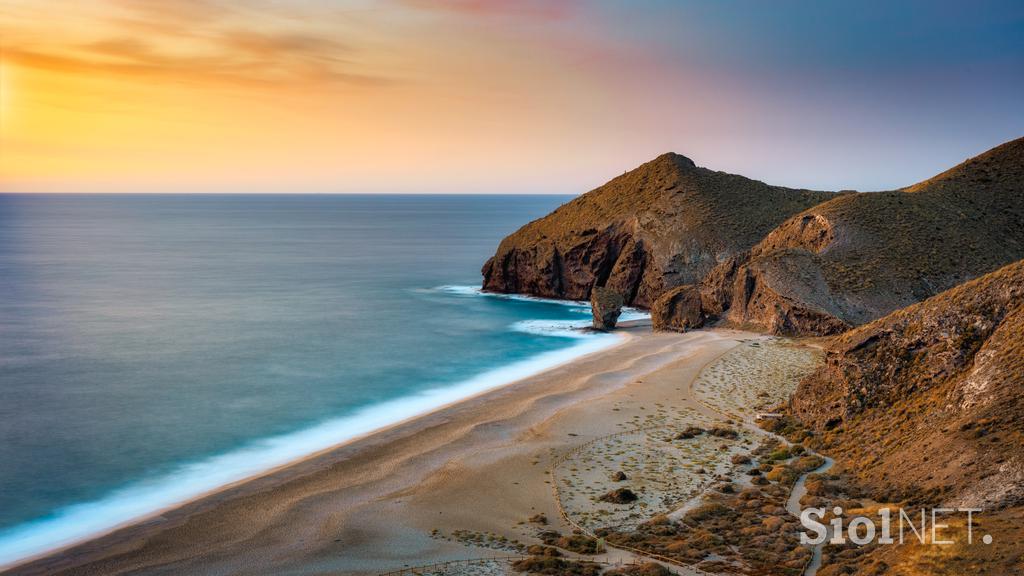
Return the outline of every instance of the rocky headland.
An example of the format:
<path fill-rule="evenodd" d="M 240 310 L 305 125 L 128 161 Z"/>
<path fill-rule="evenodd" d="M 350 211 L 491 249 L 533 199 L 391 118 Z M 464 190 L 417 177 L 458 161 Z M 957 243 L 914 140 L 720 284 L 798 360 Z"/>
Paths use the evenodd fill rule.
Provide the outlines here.
<path fill-rule="evenodd" d="M 899 190 L 867 193 L 836 193 L 789 189 L 699 167 L 683 155 L 665 154 L 564 205 L 505 238 L 482 269 L 484 290 L 580 300 L 588 299 L 594 287 L 608 287 L 623 295 L 626 304 L 651 309 L 655 329 L 681 331 L 718 322 L 786 335 L 833 335 L 866 323 L 1024 257 L 1024 139 L 1017 139 L 992 149 L 930 179 Z"/>
<path fill-rule="evenodd" d="M 667 153 L 563 205 L 549 215 L 529 223 L 503 240 L 495 253 L 483 266 L 483 289 L 496 292 L 528 294 L 541 297 L 586 300 L 595 286 L 608 287 L 623 295 L 627 305 L 647 308 L 665 288 L 697 282 L 722 261 L 749 248 L 790 216 L 836 196 L 837 194 L 772 186 L 740 176 L 700 167 L 683 155 Z"/>

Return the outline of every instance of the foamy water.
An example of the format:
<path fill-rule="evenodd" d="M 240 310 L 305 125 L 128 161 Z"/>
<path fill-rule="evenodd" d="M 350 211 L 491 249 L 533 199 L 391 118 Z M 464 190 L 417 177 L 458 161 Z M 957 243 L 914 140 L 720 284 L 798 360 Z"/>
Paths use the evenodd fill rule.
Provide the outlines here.
<path fill-rule="evenodd" d="M 589 302 L 570 300 L 555 300 L 526 295 L 486 292 L 477 286 L 447 285 L 438 287 L 437 290 L 463 296 L 480 296 L 502 300 L 548 303 L 567 307 L 573 312 L 580 315 L 579 319 L 562 319 L 558 320 L 540 319 L 532 319 L 515 322 L 511 326 L 511 330 L 531 334 L 559 337 L 584 339 L 596 335 L 591 331 L 586 330 L 592 326 L 592 311 Z M 623 322 L 650 319 L 650 314 L 642 310 L 630 307 L 624 307 L 618 321 Z"/>

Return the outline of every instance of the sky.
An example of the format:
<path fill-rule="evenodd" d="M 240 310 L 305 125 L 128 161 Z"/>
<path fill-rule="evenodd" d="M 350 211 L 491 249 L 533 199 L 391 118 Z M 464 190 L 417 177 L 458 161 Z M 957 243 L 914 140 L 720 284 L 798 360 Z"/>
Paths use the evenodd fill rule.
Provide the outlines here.
<path fill-rule="evenodd" d="M 795 1 L 377 0 L 0 0 L 0 191 L 73 192 L 581 193 L 666 151 L 677 151 L 704 167 L 741 174 L 774 184 L 822 189 L 881 190 L 912 184 L 996 145 L 1024 135 L 1024 2 Z"/>

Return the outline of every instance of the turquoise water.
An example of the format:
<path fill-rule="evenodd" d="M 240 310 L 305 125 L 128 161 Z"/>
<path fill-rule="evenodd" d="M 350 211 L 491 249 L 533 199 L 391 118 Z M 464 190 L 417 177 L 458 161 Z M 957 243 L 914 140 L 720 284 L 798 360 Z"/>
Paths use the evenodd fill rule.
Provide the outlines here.
<path fill-rule="evenodd" d="M 0 564 L 87 536 L 423 411 L 512 380 L 614 342 L 611 336 L 579 334 L 566 328 L 588 322 L 586 306 L 478 294 L 479 268 L 503 236 L 569 199 L 555 196 L 464 196 L 0 195 Z"/>

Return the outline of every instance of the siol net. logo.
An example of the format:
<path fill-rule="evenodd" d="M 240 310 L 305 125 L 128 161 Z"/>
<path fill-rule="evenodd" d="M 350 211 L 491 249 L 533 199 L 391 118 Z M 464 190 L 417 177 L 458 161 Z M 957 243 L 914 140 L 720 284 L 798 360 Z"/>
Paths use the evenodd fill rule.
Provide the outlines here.
<path fill-rule="evenodd" d="M 800 518 L 802 525 L 808 530 L 800 533 L 800 544 L 818 545 L 827 542 L 836 545 L 844 545 L 848 540 L 860 546 L 876 541 L 880 544 L 904 543 L 905 538 L 917 538 L 921 544 L 950 545 L 957 543 L 957 537 L 964 538 L 968 544 L 973 544 L 975 537 L 972 520 L 975 513 L 981 513 L 982 509 L 966 508 L 942 508 L 922 509 L 917 513 L 908 514 L 902 507 L 896 513 L 890 508 L 879 508 L 876 518 L 860 515 L 850 517 L 846 523 L 841 506 L 832 509 L 832 516 L 827 522 L 823 522 L 827 513 L 827 508 L 808 508 L 801 511 Z M 959 534 L 946 523 L 952 515 L 965 515 L 965 527 Z M 984 534 L 980 540 L 985 544 L 992 544 L 993 538 L 990 534 Z"/>

